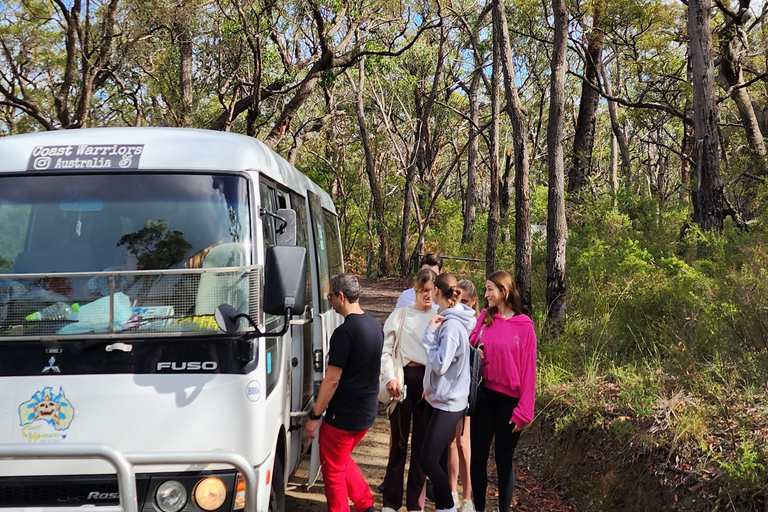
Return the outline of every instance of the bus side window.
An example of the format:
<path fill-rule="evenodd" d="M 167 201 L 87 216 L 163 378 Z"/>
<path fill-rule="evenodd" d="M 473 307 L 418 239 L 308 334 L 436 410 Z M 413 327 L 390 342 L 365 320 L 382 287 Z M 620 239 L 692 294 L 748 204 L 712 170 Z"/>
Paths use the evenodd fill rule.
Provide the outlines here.
<path fill-rule="evenodd" d="M 318 268 L 320 299 L 320 312 L 324 312 L 331 309 L 330 302 L 327 297 L 331 291 L 330 282 L 330 277 L 328 265 L 327 245 L 324 225 L 323 210 L 322 210 L 319 197 L 315 194 L 308 191 L 310 210 Z"/>
<path fill-rule="evenodd" d="M 297 245 L 307 248 L 309 253 L 307 226 L 307 214 L 305 198 L 291 191 L 290 195 L 291 207 L 296 213 L 296 235 Z M 306 277 L 306 283 L 307 311 L 311 310 L 312 306 L 312 287 L 310 263 L 308 261 Z"/>
<path fill-rule="evenodd" d="M 338 228 L 337 217 L 329 212 L 324 210 L 325 229 L 328 255 L 327 256 L 330 276 L 333 276 L 343 272 L 343 260 L 340 237 Z"/>
<path fill-rule="evenodd" d="M 261 206 L 267 210 L 273 212 L 277 211 L 275 194 L 274 189 L 264 182 L 260 182 L 260 188 Z M 261 218 L 263 229 L 264 242 L 266 247 L 276 245 L 275 220 L 273 217 L 264 214 Z"/>

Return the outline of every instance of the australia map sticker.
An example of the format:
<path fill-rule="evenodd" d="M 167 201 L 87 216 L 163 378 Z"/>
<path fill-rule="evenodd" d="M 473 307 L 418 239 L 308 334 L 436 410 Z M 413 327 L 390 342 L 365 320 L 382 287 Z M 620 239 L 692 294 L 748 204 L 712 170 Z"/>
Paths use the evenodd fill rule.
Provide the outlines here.
<path fill-rule="evenodd" d="M 52 387 L 46 387 L 34 393 L 29 400 L 20 404 L 18 409 L 22 436 L 30 442 L 53 442 L 60 441 L 66 438 L 68 430 L 75 414 L 75 409 L 65 395 L 63 388 L 59 387 L 58 392 L 54 392 Z"/>

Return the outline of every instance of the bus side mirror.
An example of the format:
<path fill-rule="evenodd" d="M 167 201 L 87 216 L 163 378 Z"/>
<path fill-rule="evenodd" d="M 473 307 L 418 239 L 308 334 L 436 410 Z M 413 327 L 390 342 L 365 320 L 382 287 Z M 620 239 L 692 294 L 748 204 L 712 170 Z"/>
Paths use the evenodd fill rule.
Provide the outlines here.
<path fill-rule="evenodd" d="M 284 246 L 296 246 L 296 212 L 292 209 L 279 209 L 277 212 L 277 216 L 286 223 L 278 229 L 276 235 L 276 239 L 277 245 Z"/>
<path fill-rule="evenodd" d="M 267 248 L 264 269 L 264 300 L 263 309 L 267 314 L 278 315 L 285 315 L 289 308 L 293 314 L 302 314 L 306 305 L 306 286 L 307 252 L 305 247 L 291 245 L 278 245 Z"/>

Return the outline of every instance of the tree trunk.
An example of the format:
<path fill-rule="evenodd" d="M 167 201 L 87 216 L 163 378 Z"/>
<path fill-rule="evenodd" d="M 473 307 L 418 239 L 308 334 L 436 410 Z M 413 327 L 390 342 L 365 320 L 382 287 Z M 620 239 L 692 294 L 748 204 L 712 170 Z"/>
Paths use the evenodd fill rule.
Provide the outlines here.
<path fill-rule="evenodd" d="M 566 308 L 565 297 L 566 289 L 565 280 L 566 258 L 567 224 L 565 215 L 563 138 L 566 60 L 567 42 L 567 12 L 564 0 L 552 0 L 554 23 L 554 43 L 551 67 L 551 85 L 548 127 L 548 159 L 549 179 L 547 233 L 547 257 L 546 262 L 547 284 L 546 294 L 547 308 L 547 322 L 552 337 L 559 337 L 565 322 Z"/>
<path fill-rule="evenodd" d="M 610 187 L 612 199 L 612 203 L 615 208 L 617 205 L 617 196 L 619 187 L 618 174 L 618 144 L 616 134 L 611 130 L 610 139 L 610 167 L 609 171 L 610 177 Z"/>
<path fill-rule="evenodd" d="M 604 6 L 602 0 L 597 0 L 593 5 L 593 21 L 592 28 L 587 37 L 587 47 L 585 57 L 585 74 L 582 86 L 578 117 L 574 135 L 573 158 L 568 181 L 568 191 L 572 199 L 576 204 L 582 202 L 584 194 L 588 192 L 589 179 L 592 173 L 591 166 L 598 103 L 600 96 L 598 88 L 604 38 L 603 24 L 604 18 Z"/>
<path fill-rule="evenodd" d="M 494 32 L 499 29 L 501 55 L 504 78 L 506 102 L 506 109 L 512 123 L 515 175 L 515 280 L 523 312 L 529 315 L 532 313 L 531 290 L 531 266 L 532 254 L 529 171 L 529 155 L 525 117 L 514 79 L 515 72 L 503 0 L 494 0 Z"/>
<path fill-rule="evenodd" d="M 492 109 L 492 116 L 490 128 L 490 193 L 488 209 L 486 253 L 486 277 L 496 271 L 500 207 L 499 200 L 499 133 L 500 117 L 499 90 L 500 46 L 496 29 L 494 32 L 492 47 L 491 101 Z"/>
<path fill-rule="evenodd" d="M 680 173 L 681 177 L 680 198 L 683 203 L 688 203 L 691 199 L 691 162 L 693 161 L 694 139 L 693 127 L 686 123 L 684 126 L 683 140 L 681 146 L 681 166 Z"/>
<path fill-rule="evenodd" d="M 702 229 L 722 231 L 724 198 L 723 185 L 719 165 L 717 122 L 717 110 L 715 90 L 712 35 L 710 14 L 711 0 L 689 0 L 689 10 L 688 15 L 694 98 L 695 130 L 696 141 L 694 147 L 697 180 L 698 214 L 696 221 Z"/>
<path fill-rule="evenodd" d="M 478 91 L 480 83 L 480 78 L 479 74 L 483 68 L 479 68 L 474 72 L 470 83 L 469 98 L 470 123 L 468 136 L 469 144 L 468 148 L 467 171 L 467 183 L 465 195 L 465 202 L 462 237 L 462 245 L 470 242 L 474 226 L 476 213 L 477 195 L 477 174 L 479 143 L 479 112 Z"/>
<path fill-rule="evenodd" d="M 629 185 L 630 165 L 630 156 L 626 134 L 623 127 L 620 125 L 618 117 L 618 108 L 615 101 L 607 101 L 608 106 L 612 132 L 618 145 L 621 159 L 621 173 L 627 180 L 627 186 Z M 605 65 L 601 65 L 600 69 L 603 80 L 603 88 L 606 92 L 608 96 L 613 96 L 612 87 Z M 616 81 L 618 84 L 620 71 L 618 56 L 617 57 L 617 71 Z M 618 186 L 618 176 L 616 179 Z"/>
<path fill-rule="evenodd" d="M 504 165 L 504 172 L 501 178 L 500 188 L 499 211 L 500 218 L 499 223 L 499 228 L 501 235 L 502 244 L 510 244 L 509 213 L 511 200 L 510 193 L 510 177 L 513 181 L 514 177 L 511 176 L 512 166 L 512 153 L 509 149 L 505 154 Z"/>
<path fill-rule="evenodd" d="M 192 119 L 193 103 L 193 49 L 192 36 L 189 26 L 189 14 L 185 8 L 188 0 L 179 0 L 176 6 L 176 18 L 173 24 L 173 37 L 178 46 L 180 59 L 179 66 L 179 90 L 181 99 L 180 112 L 179 118 L 181 126 L 190 127 L 193 125 Z"/>
<path fill-rule="evenodd" d="M 365 119 L 363 91 L 364 93 L 364 79 L 365 75 L 364 58 L 360 58 L 358 67 L 359 71 L 356 101 L 358 122 L 360 129 L 360 135 L 365 155 L 365 162 L 373 204 L 375 226 L 379 241 L 379 251 L 378 272 L 380 276 L 388 276 L 390 271 L 388 244 L 388 232 L 386 224 L 384 206 L 379 181 L 379 175 L 374 161 Z"/>

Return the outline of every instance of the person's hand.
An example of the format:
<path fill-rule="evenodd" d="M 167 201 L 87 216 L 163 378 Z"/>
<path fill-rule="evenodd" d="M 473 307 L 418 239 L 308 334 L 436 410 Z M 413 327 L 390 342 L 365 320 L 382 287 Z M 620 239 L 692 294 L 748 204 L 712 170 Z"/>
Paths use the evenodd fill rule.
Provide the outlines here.
<path fill-rule="evenodd" d="M 513 426 L 512 431 L 513 434 L 519 432 L 523 432 L 521 431 L 525 428 L 520 426 L 511 419 L 510 420 L 509 424 Z"/>
<path fill-rule="evenodd" d="M 429 325 L 435 328 L 439 327 L 442 323 L 444 318 L 442 315 L 436 315 L 430 320 Z"/>
<path fill-rule="evenodd" d="M 399 400 L 402 388 L 402 387 L 396 379 L 392 379 L 392 380 L 388 382 L 386 388 L 390 395 L 395 398 Z"/>
<path fill-rule="evenodd" d="M 480 355 L 481 359 L 484 359 L 484 344 L 482 343 L 480 343 L 476 348 L 478 352 Z"/>
<path fill-rule="evenodd" d="M 317 438 L 317 429 L 319 420 L 308 420 L 304 427 L 306 435 L 311 439 Z"/>

